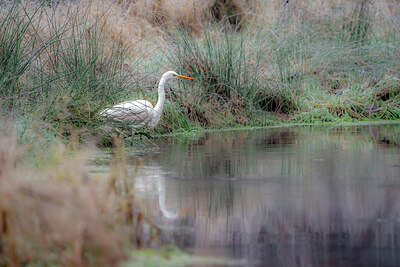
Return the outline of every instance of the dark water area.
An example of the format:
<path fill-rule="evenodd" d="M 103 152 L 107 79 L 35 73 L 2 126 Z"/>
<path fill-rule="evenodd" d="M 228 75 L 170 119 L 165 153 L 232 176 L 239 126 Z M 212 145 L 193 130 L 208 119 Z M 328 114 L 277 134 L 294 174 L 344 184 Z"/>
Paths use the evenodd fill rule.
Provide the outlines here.
<path fill-rule="evenodd" d="M 166 243 L 172 243 L 195 255 L 228 257 L 240 260 L 240 264 L 247 266 L 400 266 L 400 123 L 350 126 L 305 126 L 214 132 L 207 133 L 194 137 L 173 137 L 156 140 L 160 149 L 156 151 L 127 153 L 133 169 L 139 156 L 142 163 L 134 179 L 138 197 L 155 223 L 163 229 L 161 240 Z"/>

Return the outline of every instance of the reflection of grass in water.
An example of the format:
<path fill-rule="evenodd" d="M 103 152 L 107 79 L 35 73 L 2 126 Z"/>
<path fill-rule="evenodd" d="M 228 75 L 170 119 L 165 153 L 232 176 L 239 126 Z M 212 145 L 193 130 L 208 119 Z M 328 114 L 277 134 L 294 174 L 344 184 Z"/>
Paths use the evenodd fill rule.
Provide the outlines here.
<path fill-rule="evenodd" d="M 342 156 L 347 153 L 352 164 L 358 165 L 359 153 L 371 153 L 380 148 L 375 145 L 394 146 L 398 140 L 396 133 L 400 124 L 372 124 L 361 123 L 353 125 L 322 125 L 317 127 L 308 125 L 293 127 L 282 127 L 258 130 L 211 132 L 198 137 L 182 138 L 171 137 L 168 147 L 169 155 L 158 157 L 162 164 L 171 168 L 181 177 L 190 177 L 194 179 L 201 177 L 208 179 L 238 177 L 250 175 L 255 179 L 254 175 L 264 177 L 260 170 L 264 170 L 267 177 L 276 176 L 282 176 L 295 177 L 303 173 L 311 171 L 315 168 L 323 168 L 329 162 L 331 171 L 336 172 L 339 167 L 335 162 L 342 162 Z M 367 169 L 374 167 L 370 163 L 363 167 Z M 306 168 L 312 161 L 312 169 Z M 216 184 L 216 190 L 223 190 Z M 214 190 L 213 184 L 209 190 Z M 367 170 L 361 172 L 368 174 Z M 264 164 L 259 162 L 266 160 Z M 229 194 L 226 190 L 223 194 Z M 348 164 L 342 167 L 347 168 Z M 214 203 L 218 203 L 216 198 Z"/>
<path fill-rule="evenodd" d="M 400 147 L 400 135 L 398 134 L 400 126 L 395 124 L 391 125 L 387 125 L 386 127 L 374 127 L 373 125 L 369 126 L 367 132 L 370 139 L 373 140 L 379 145 L 387 146 L 392 147 Z"/>
<path fill-rule="evenodd" d="M 208 216 L 210 218 L 221 216 L 221 212 L 226 216 L 227 222 L 226 220 L 227 226 L 229 223 L 228 218 L 233 215 L 234 209 L 234 201 L 237 196 L 236 187 L 234 184 L 227 182 L 223 182 L 218 184 L 211 184 L 214 185 L 210 189 L 210 197 L 209 202 L 210 208 Z M 223 209 L 226 212 L 222 212 Z"/>

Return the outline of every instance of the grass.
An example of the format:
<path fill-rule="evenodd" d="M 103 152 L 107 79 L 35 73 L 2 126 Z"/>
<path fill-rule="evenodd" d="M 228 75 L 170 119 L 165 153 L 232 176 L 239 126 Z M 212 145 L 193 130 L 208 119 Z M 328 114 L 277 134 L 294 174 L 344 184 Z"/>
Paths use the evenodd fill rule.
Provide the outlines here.
<path fill-rule="evenodd" d="M 28 13 L 24 8 L 19 8 L 18 5 L 12 5 L 3 18 L 0 25 L 1 26 L 0 35 L 1 41 L 0 52 L 1 56 L 0 63 L 1 73 L 0 82 L 2 90 L 1 91 L 2 105 L 12 110 L 18 105 L 23 94 L 20 81 L 22 77 L 32 63 L 38 55 L 38 53 L 28 48 L 34 46 L 37 40 L 36 38 L 27 38 L 29 28 L 34 22 L 38 9 Z"/>
<path fill-rule="evenodd" d="M 230 126 L 236 124 L 242 125 L 248 123 L 252 118 L 253 111 L 275 112 L 292 110 L 292 98 L 284 94 L 285 88 L 270 88 L 271 84 L 265 82 L 266 75 L 268 70 L 262 68 L 264 47 L 261 43 L 261 38 L 257 36 L 253 37 L 246 34 L 233 34 L 216 25 L 211 28 L 204 28 L 205 33 L 200 41 L 189 33 L 184 31 L 177 32 L 173 39 L 175 49 L 169 60 L 180 71 L 186 73 L 195 78 L 196 83 L 185 87 L 183 93 L 192 97 L 186 100 L 183 96 L 175 96 L 174 102 L 181 100 L 180 107 L 186 107 L 186 115 L 194 121 L 198 121 L 202 126 L 213 125 Z M 215 116 L 221 112 L 221 119 L 215 122 Z M 252 42 L 248 40 L 254 38 Z"/>
<path fill-rule="evenodd" d="M 72 129 L 81 129 L 88 134 L 93 134 L 102 123 L 102 119 L 97 115 L 100 110 L 111 103 L 121 101 L 130 94 L 135 82 L 132 78 L 135 72 L 129 71 L 135 68 L 135 58 L 127 62 L 127 52 L 117 41 L 101 39 L 102 26 L 96 21 L 90 24 L 89 19 L 90 5 L 80 10 L 76 8 L 68 9 L 67 14 L 60 14 L 44 5 L 29 5 L 17 1 L 4 7 L 6 16 L 3 20 L 1 46 L 3 53 L 1 82 L 2 111 L 12 117 L 23 116 L 27 114 L 33 114 L 35 118 L 46 123 L 61 136 L 69 136 Z M 107 16 L 105 10 L 103 16 Z"/>
<path fill-rule="evenodd" d="M 167 246 L 162 248 L 160 252 L 157 252 L 153 250 L 134 251 L 131 253 L 132 261 L 128 261 L 122 265 L 125 266 L 146 266 L 150 267 L 163 266 L 189 266 L 193 265 L 210 266 L 220 265 L 221 266 L 240 266 L 245 265 L 246 261 L 242 260 L 236 260 L 227 258 L 217 257 L 207 257 L 197 256 L 191 255 L 173 246 Z"/>

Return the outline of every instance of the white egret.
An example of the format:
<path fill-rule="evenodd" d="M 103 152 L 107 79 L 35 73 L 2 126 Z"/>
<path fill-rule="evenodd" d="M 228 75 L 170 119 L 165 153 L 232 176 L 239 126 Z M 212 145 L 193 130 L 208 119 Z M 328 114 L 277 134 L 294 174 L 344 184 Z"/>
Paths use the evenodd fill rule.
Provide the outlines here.
<path fill-rule="evenodd" d="M 112 107 L 104 109 L 99 114 L 113 120 L 125 123 L 134 131 L 143 128 L 148 127 L 152 128 L 157 125 L 161 117 L 165 100 L 165 92 L 164 88 L 167 81 L 173 78 L 193 79 L 193 78 L 177 74 L 176 72 L 172 71 L 166 71 L 162 76 L 159 83 L 158 88 L 158 100 L 154 108 L 150 102 L 144 100 L 128 101 L 120 103 Z"/>

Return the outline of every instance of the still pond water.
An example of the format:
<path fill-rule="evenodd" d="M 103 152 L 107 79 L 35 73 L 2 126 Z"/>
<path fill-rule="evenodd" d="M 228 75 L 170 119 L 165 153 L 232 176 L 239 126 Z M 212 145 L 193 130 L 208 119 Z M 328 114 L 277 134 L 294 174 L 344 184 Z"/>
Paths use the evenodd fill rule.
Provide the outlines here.
<path fill-rule="evenodd" d="M 400 123 L 350 126 L 308 126 L 212 132 L 193 137 L 169 137 L 155 140 L 160 149 L 143 152 L 126 150 L 132 171 L 136 167 L 138 157 L 142 163 L 134 178 L 138 197 L 155 223 L 163 229 L 161 239 L 167 243 L 172 243 L 195 255 L 236 258 L 245 266 L 400 266 Z M 110 162 L 106 156 L 96 163 L 105 166 Z"/>

